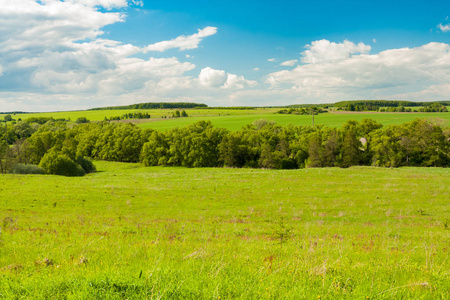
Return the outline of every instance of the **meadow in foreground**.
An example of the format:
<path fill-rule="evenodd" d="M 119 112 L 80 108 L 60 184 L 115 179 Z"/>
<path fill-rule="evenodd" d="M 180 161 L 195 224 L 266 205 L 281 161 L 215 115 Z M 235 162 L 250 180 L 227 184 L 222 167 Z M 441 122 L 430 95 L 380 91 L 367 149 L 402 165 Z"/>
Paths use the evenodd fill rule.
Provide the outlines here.
<path fill-rule="evenodd" d="M 44 175 L 0 175 L 0 297 L 7 299 L 231 299 L 448 299 L 450 295 L 450 229 L 450 170 L 440 168 L 410 168 L 390 169 L 369 167 L 283 170 L 209 168 L 197 169 L 159 167 L 145 168 L 138 164 L 95 162 L 99 172 L 76 178 Z"/>

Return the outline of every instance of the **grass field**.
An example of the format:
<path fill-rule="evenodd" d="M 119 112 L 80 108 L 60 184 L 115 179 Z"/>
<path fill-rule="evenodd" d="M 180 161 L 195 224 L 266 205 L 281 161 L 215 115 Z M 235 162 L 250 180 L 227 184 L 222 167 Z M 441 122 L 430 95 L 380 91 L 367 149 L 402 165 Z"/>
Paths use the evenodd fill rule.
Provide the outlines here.
<path fill-rule="evenodd" d="M 210 120 L 215 127 L 225 128 L 233 131 L 238 130 L 247 124 L 252 124 L 255 120 L 264 119 L 274 121 L 278 124 L 284 126 L 291 124 L 296 125 L 312 125 L 312 116 L 308 115 L 294 115 L 259 113 L 261 114 L 241 115 L 211 116 L 194 117 L 175 119 L 169 119 L 156 122 L 141 123 L 137 125 L 143 128 L 151 128 L 157 130 L 165 130 L 177 127 L 181 127 L 202 120 Z M 332 113 L 327 113 L 314 116 L 315 125 L 323 125 L 331 127 L 339 127 L 347 121 L 352 120 L 360 121 L 364 119 L 373 119 L 384 125 L 395 124 L 400 124 L 411 121 L 417 118 L 441 119 L 448 125 L 450 122 L 450 113 L 342 113 L 338 114 Z"/>
<path fill-rule="evenodd" d="M 12 117 L 16 119 L 20 118 L 23 120 L 33 117 L 52 117 L 56 119 L 60 118 L 69 119 L 69 118 L 73 121 L 80 117 L 85 117 L 92 121 L 101 121 L 105 119 L 105 117 L 109 118 L 115 116 L 122 116 L 123 114 L 137 112 L 147 112 L 154 118 L 160 118 L 164 116 L 170 117 L 177 109 L 151 109 L 143 110 L 127 109 L 125 110 L 96 110 L 74 111 L 53 112 L 16 114 Z M 240 115 L 248 115 L 269 113 L 273 113 L 279 110 L 275 108 L 259 108 L 257 109 L 242 110 L 224 109 L 185 109 L 189 115 L 194 117 L 201 116 L 209 117 L 207 116 Z M 6 114 L 0 114 L 1 119 Z"/>
<path fill-rule="evenodd" d="M 215 126 L 232 130 L 238 130 L 247 124 L 250 124 L 259 119 L 265 119 L 273 121 L 280 125 L 284 126 L 289 124 L 300 125 L 312 125 L 312 116 L 304 115 L 294 115 L 276 114 L 277 108 L 260 108 L 252 110 L 234 110 L 204 109 L 186 109 L 189 118 L 166 119 L 161 116 L 170 116 L 174 110 L 110 110 L 88 111 L 57 112 L 47 113 L 25 114 L 16 114 L 14 118 L 24 120 L 31 117 L 47 117 L 71 119 L 73 121 L 80 117 L 85 117 L 91 121 L 100 121 L 113 116 L 121 116 L 126 113 L 137 112 L 147 112 L 153 117 L 150 119 L 142 120 L 138 120 L 136 124 L 143 128 L 151 128 L 157 130 L 165 130 L 177 127 L 185 126 L 201 120 L 210 120 Z M 360 121 L 367 118 L 373 119 L 385 125 L 394 124 L 400 124 L 411 121 L 417 118 L 441 119 L 448 126 L 450 122 L 450 113 L 326 113 L 315 116 L 315 124 L 333 127 L 339 127 L 348 120 L 355 120 Z M 1 114 L 0 118 L 4 118 Z"/>
<path fill-rule="evenodd" d="M 391 169 L 373 168 L 280 170 L 228 169 L 145 168 L 138 164 L 96 162 L 99 172 L 79 178 L 52 176 L 0 175 L 0 299 L 225 299 L 450 299 L 450 204 L 450 170 L 437 168 L 409 168 Z"/>

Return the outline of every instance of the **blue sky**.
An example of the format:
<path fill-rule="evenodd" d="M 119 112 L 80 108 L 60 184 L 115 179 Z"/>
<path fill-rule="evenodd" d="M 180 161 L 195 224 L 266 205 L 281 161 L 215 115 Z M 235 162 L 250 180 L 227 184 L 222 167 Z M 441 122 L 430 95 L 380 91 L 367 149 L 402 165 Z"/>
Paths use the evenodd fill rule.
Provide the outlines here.
<path fill-rule="evenodd" d="M 180 101 L 201 102 L 213 106 L 254 105 L 284 105 L 298 103 L 325 103 L 356 99 L 400 99 L 416 101 L 450 100 L 450 1 L 267 1 L 230 1 L 88 0 L 0 0 L 0 111 L 42 111 L 83 109 L 91 107 L 162 101 Z"/>
<path fill-rule="evenodd" d="M 271 69 L 274 64 L 265 64 L 268 58 L 275 58 L 279 61 L 298 59 L 304 46 L 312 41 L 324 39 L 336 42 L 341 42 L 346 39 L 357 43 L 362 42 L 371 45 L 374 52 L 394 48 L 415 47 L 431 42 L 449 42 L 449 34 L 444 34 L 437 28 L 437 24 L 445 22 L 450 10 L 450 1 L 439 1 L 432 4 L 426 1 L 409 1 L 407 5 L 402 1 L 320 1 L 320 5 L 315 1 L 239 1 L 233 0 L 221 2 L 217 1 L 174 1 L 146 1 L 141 9 L 134 9 L 128 12 L 129 16 L 126 23 L 116 24 L 107 29 L 112 38 L 142 45 L 183 35 L 189 35 L 197 29 L 215 25 L 218 29 L 218 35 L 205 40 L 201 48 L 191 52 L 197 54 L 196 60 L 199 64 L 221 68 L 255 77 L 250 70 L 256 67 Z M 172 55 L 181 55 L 176 51 L 172 51 Z"/>

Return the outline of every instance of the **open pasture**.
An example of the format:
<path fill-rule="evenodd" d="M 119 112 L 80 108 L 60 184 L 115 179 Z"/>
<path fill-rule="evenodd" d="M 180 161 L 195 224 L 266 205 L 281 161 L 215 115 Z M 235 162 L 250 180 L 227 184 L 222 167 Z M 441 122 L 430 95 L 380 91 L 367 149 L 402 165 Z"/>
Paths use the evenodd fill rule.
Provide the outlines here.
<path fill-rule="evenodd" d="M 243 125 L 251 124 L 256 120 L 261 119 L 265 119 L 276 122 L 277 125 L 285 126 L 290 124 L 297 125 L 312 125 L 312 115 L 295 115 L 268 113 L 262 112 L 257 114 L 239 115 L 234 114 L 224 115 L 215 115 L 164 120 L 152 122 L 139 123 L 137 125 L 143 128 L 151 128 L 157 130 L 164 130 L 189 125 L 201 120 L 210 120 L 214 126 L 234 131 L 241 129 Z M 364 119 L 372 119 L 384 125 L 396 124 L 400 124 L 411 121 L 417 118 L 422 119 L 442 119 L 438 122 L 450 123 L 450 113 L 347 113 L 344 112 L 340 113 L 325 113 L 314 116 L 314 125 L 322 125 L 330 127 L 339 127 L 349 120 L 353 120 L 360 121 Z"/>
<path fill-rule="evenodd" d="M 275 114 L 280 108 L 261 108 L 244 110 L 222 109 L 212 109 L 185 109 L 189 116 L 188 118 L 169 118 L 176 109 L 125 110 L 105 110 L 83 111 L 56 112 L 21 114 L 17 114 L 12 118 L 24 120 L 33 117 L 48 117 L 69 119 L 73 122 L 80 117 L 85 117 L 91 121 L 101 121 L 108 117 L 121 116 L 126 113 L 146 112 L 151 115 L 151 119 L 132 120 L 128 120 L 136 123 L 137 126 L 144 128 L 149 128 L 157 130 L 166 130 L 177 127 L 182 127 L 196 122 L 202 120 L 210 120 L 214 126 L 234 131 L 239 129 L 245 125 L 250 124 L 259 119 L 265 119 L 273 121 L 280 125 L 285 126 L 290 124 L 297 125 L 312 125 L 312 116 L 308 115 L 299 115 Z M 417 118 L 439 119 L 447 125 L 450 123 L 450 113 L 381 113 L 359 112 L 355 113 L 351 112 L 331 112 L 314 116 L 315 125 L 323 125 L 331 127 L 339 127 L 347 121 L 352 120 L 360 121 L 364 119 L 373 119 L 384 125 L 395 124 L 400 124 L 411 121 Z M 4 118 L 1 114 L 0 118 Z M 168 118 L 161 118 L 164 116 Z"/>
<path fill-rule="evenodd" d="M 148 113 L 151 115 L 151 119 L 141 120 L 144 121 L 154 121 L 152 118 L 159 119 L 166 115 L 167 119 L 173 115 L 171 114 L 177 110 L 186 110 L 189 116 L 198 117 L 206 117 L 232 115 L 256 115 L 268 113 L 273 113 L 279 110 L 275 108 L 262 108 L 242 110 L 230 109 L 217 109 L 211 108 L 213 109 L 123 109 L 101 110 L 90 110 L 70 111 L 52 112 L 30 113 L 17 113 L 12 117 L 16 119 L 20 118 L 23 120 L 33 117 L 52 117 L 56 119 L 69 119 L 73 121 L 80 117 L 85 117 L 91 121 L 102 121 L 106 118 L 121 116 L 124 114 L 141 112 L 144 113 Z M 3 118 L 4 114 L 0 114 L 0 118 Z"/>
<path fill-rule="evenodd" d="M 393 169 L 362 167 L 343 169 L 332 168 L 320 169 L 282 170 L 212 168 L 196 169 L 159 167 L 145 168 L 138 164 L 96 162 L 99 172 L 78 178 L 51 176 L 0 175 L 0 298 L 11 299 L 29 298 L 38 299 L 378 299 L 448 299 L 450 295 L 450 205 L 450 170 L 438 168 L 407 168 Z"/>

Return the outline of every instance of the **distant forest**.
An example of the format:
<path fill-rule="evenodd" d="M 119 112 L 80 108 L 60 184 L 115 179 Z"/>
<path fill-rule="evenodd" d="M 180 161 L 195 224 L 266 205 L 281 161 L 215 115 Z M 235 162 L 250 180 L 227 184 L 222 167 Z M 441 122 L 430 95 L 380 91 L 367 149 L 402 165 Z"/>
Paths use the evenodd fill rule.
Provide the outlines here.
<path fill-rule="evenodd" d="M 393 100 L 356 100 L 354 101 L 342 101 L 334 103 L 335 104 L 331 105 L 339 110 L 354 111 L 365 111 L 408 112 L 414 111 L 409 107 L 421 107 L 415 110 L 418 112 L 447 112 L 446 106 L 450 106 L 450 101 L 424 102 L 399 101 Z"/>
<path fill-rule="evenodd" d="M 96 169 L 89 159 L 124 162 L 140 162 L 147 166 L 223 167 L 285 169 L 292 169 L 310 167 L 336 167 L 365 166 L 396 167 L 405 166 L 450 167 L 450 128 L 445 128 L 426 120 L 417 119 L 406 124 L 384 126 L 369 118 L 360 122 L 349 121 L 339 128 L 319 126 L 289 126 L 283 127 L 266 120 L 259 120 L 235 132 L 215 127 L 208 121 L 201 121 L 191 125 L 162 132 L 149 129 L 142 129 L 130 123 L 93 122 L 70 126 L 64 121 L 49 120 L 42 125 L 43 119 L 38 119 L 31 123 L 22 121 L 8 127 L 8 145 L 5 141 L 6 137 L 5 126 L 0 126 L 0 171 L 16 173 L 42 173 L 72 176 L 80 176 Z"/>
<path fill-rule="evenodd" d="M 91 110 L 115 110 L 136 109 L 174 109 L 197 108 L 204 108 L 208 106 L 205 104 L 198 103 L 178 102 L 151 102 L 149 103 L 145 103 L 135 104 L 123 106 L 115 106 L 96 108 L 88 109 Z"/>

